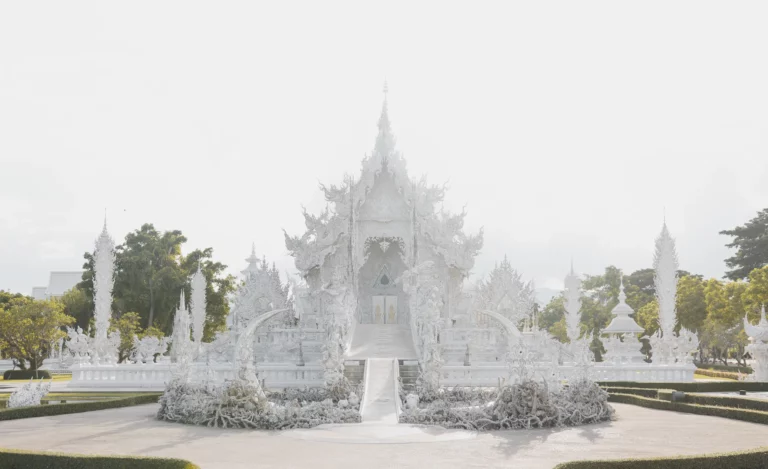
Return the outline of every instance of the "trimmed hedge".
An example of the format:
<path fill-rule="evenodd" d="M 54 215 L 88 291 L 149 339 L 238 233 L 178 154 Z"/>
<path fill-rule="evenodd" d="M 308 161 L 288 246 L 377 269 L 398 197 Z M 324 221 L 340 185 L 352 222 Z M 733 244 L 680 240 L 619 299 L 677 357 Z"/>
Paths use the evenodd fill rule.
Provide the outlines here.
<path fill-rule="evenodd" d="M 747 397 L 737 396 L 716 396 L 704 394 L 699 394 L 694 393 L 685 395 L 683 402 L 688 403 L 708 406 L 712 406 L 747 409 L 768 412 L 768 400 L 759 399 L 755 399 Z M 671 397 L 672 391 L 663 390 L 659 390 L 657 399 L 671 401 Z"/>
<path fill-rule="evenodd" d="M 0 421 L 36 417 L 51 416 L 117 408 L 144 404 L 157 403 L 159 398 L 159 395 L 146 395 L 100 401 L 67 403 L 0 409 Z"/>
<path fill-rule="evenodd" d="M 201 469 L 196 465 L 186 460 L 165 458 L 118 456 L 99 456 L 55 453 L 0 449 L 0 467 L 7 469 L 48 469 L 52 468 L 63 469 L 101 469 L 105 468 L 116 469 L 133 469 L 139 467 L 143 469 Z"/>
<path fill-rule="evenodd" d="M 743 378 L 748 375 L 743 373 L 740 375 L 735 372 L 730 372 L 714 370 L 696 368 L 695 374 L 716 378 L 739 380 L 740 377 Z"/>
<path fill-rule="evenodd" d="M 697 368 L 702 369 L 731 372 L 740 372 L 743 374 L 749 374 L 753 373 L 753 368 L 749 366 L 732 365 L 712 364 L 703 364 L 698 362 L 694 362 L 694 364 Z"/>
<path fill-rule="evenodd" d="M 604 386 L 600 386 L 605 390 L 610 393 L 616 393 L 637 395 L 639 396 L 651 398 L 657 398 L 658 396 L 659 389 L 637 388 L 633 388 L 615 387 L 602 385 Z"/>
<path fill-rule="evenodd" d="M 34 379 L 38 380 L 42 378 L 47 380 L 52 378 L 50 372 L 46 370 L 6 370 L 3 374 L 3 380 L 25 380 Z"/>
<path fill-rule="evenodd" d="M 715 381 L 689 382 L 680 383 L 666 382 L 638 382 L 630 381 L 628 382 L 599 382 L 601 387 L 620 388 L 670 389 L 687 392 L 736 392 L 743 390 L 750 392 L 768 392 L 768 382 L 739 381 L 725 381 L 721 382 Z"/>
<path fill-rule="evenodd" d="M 574 461 L 558 464 L 554 469 L 726 469 L 751 469 L 768 467 L 768 446 L 755 449 L 738 452 L 721 453 L 687 456 L 664 457 L 640 459 L 601 460 Z"/>
<path fill-rule="evenodd" d="M 627 394 L 610 394 L 608 400 L 609 402 L 630 404 L 660 410 L 668 410 L 701 415 L 713 416 L 764 424 L 768 424 L 768 412 L 764 412 L 756 410 L 701 405 L 682 402 L 673 402 L 647 398 L 639 396 Z"/>

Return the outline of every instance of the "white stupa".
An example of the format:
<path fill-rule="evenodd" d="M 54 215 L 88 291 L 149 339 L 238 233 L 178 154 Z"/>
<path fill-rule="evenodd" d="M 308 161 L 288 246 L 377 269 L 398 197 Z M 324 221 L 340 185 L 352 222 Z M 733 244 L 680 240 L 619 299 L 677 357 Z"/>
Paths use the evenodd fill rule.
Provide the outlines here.
<path fill-rule="evenodd" d="M 637 324 L 635 320 L 630 316 L 635 312 L 626 302 L 626 296 L 623 285 L 623 277 L 621 281 L 619 295 L 619 302 L 612 311 L 614 317 L 610 323 L 601 333 L 609 335 L 608 339 L 604 339 L 604 345 L 607 351 L 604 359 L 608 362 L 620 363 L 635 362 L 642 362 L 645 358 L 641 351 L 642 343 L 638 340 L 637 335 L 644 332 L 643 328 Z"/>

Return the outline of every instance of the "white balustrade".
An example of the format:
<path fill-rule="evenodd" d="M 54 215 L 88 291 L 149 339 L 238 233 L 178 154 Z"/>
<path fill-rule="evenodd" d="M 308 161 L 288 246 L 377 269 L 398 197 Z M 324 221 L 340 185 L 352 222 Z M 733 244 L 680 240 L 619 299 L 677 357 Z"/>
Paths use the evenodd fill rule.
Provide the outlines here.
<path fill-rule="evenodd" d="M 598 363 L 590 371 L 592 379 L 596 381 L 675 382 L 692 382 L 695 366 L 688 364 L 673 365 L 629 364 L 617 366 L 611 365 L 603 365 Z M 473 364 L 469 366 L 453 365 L 443 366 L 441 372 L 441 385 L 449 387 L 456 386 L 481 387 L 497 386 L 501 380 L 506 380 L 509 375 L 509 368 L 503 364 Z M 534 375 L 544 376 L 550 372 L 550 368 L 546 366 L 533 366 Z M 568 376 L 574 371 L 572 366 L 563 365 L 558 368 L 564 376 Z"/>
<path fill-rule="evenodd" d="M 151 363 L 149 364 L 123 364 L 108 366 L 85 364 L 72 366 L 72 380 L 69 385 L 70 388 L 113 388 L 162 390 L 172 377 L 176 365 L 168 363 Z M 270 364 L 257 364 L 257 378 L 263 381 L 265 387 L 272 389 L 314 387 L 323 386 L 323 369 L 321 364 L 309 364 L 302 366 L 294 364 Z M 236 378 L 231 364 L 213 364 L 211 368 L 215 382 L 222 382 Z M 194 379 L 199 379 L 206 374 L 206 366 L 202 364 L 193 364 L 191 374 Z"/>

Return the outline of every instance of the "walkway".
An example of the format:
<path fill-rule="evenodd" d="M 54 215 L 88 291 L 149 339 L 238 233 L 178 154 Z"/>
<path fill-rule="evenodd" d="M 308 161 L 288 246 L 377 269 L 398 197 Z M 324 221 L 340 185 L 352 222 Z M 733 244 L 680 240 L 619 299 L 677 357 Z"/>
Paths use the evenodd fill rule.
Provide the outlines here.
<path fill-rule="evenodd" d="M 417 358 L 413 344 L 410 329 L 406 326 L 399 325 L 369 324 L 358 324 L 355 329 L 351 347 L 347 359 L 388 358 L 413 359 Z"/>
<path fill-rule="evenodd" d="M 361 413 L 363 423 L 382 424 L 394 425 L 398 423 L 396 408 L 396 399 L 400 397 L 395 396 L 394 365 L 394 359 L 380 358 L 372 358 L 367 361 L 368 380 L 364 394 L 364 399 L 362 404 Z"/>
<path fill-rule="evenodd" d="M 768 439 L 768 426 L 720 418 L 647 409 L 628 405 L 614 404 L 618 414 L 617 421 L 581 427 L 547 430 L 493 432 L 467 437 L 468 432 L 451 431 L 438 428 L 401 425 L 376 426 L 363 424 L 327 425 L 313 429 L 278 432 L 214 429 L 162 422 L 153 419 L 159 406 L 154 404 L 134 407 L 67 415 L 0 422 L 0 440 L 5 448 L 96 454 L 120 454 L 174 457 L 189 459 L 205 469 L 285 468 L 342 469 L 378 469 L 438 467 L 442 469 L 475 468 L 505 468 L 550 469 L 560 462 L 579 459 L 643 457 L 743 450 L 763 446 Z"/>

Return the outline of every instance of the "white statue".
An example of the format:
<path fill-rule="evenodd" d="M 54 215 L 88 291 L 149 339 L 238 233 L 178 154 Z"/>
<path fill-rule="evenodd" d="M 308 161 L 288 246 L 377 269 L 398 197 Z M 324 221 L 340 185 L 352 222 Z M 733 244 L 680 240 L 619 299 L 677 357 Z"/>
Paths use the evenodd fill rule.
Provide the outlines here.
<path fill-rule="evenodd" d="M 153 363 L 155 359 L 155 355 L 158 354 L 162 356 L 167 351 L 169 339 L 167 337 L 159 338 L 155 336 L 146 336 L 140 339 L 134 334 L 133 341 L 132 355 L 131 359 L 138 363 Z"/>
<path fill-rule="evenodd" d="M 42 378 L 39 382 L 35 383 L 30 378 L 30 381 L 12 393 L 9 397 L 7 405 L 10 408 L 32 406 L 40 405 L 42 398 L 49 393 L 52 380 L 47 383 L 44 383 Z"/>
<path fill-rule="evenodd" d="M 180 294 L 180 302 L 174 317 L 171 347 L 171 357 L 175 362 L 187 364 L 191 363 L 194 353 L 194 345 L 191 340 L 191 321 L 190 314 L 187 308 L 183 287 Z"/>
<path fill-rule="evenodd" d="M 760 314 L 760 319 L 757 326 L 750 324 L 745 314 L 744 323 L 744 328 L 745 332 L 749 337 L 751 343 L 746 347 L 746 351 L 750 354 L 755 361 L 753 365 L 753 380 L 763 382 L 768 380 L 768 320 L 766 317 L 765 305 L 763 305 Z"/>
<path fill-rule="evenodd" d="M 76 328 L 67 327 L 67 332 L 68 338 L 65 344 L 67 349 L 72 355 L 74 358 L 74 363 L 79 364 L 88 363 L 90 352 L 90 338 L 82 330 L 78 325 Z"/>

